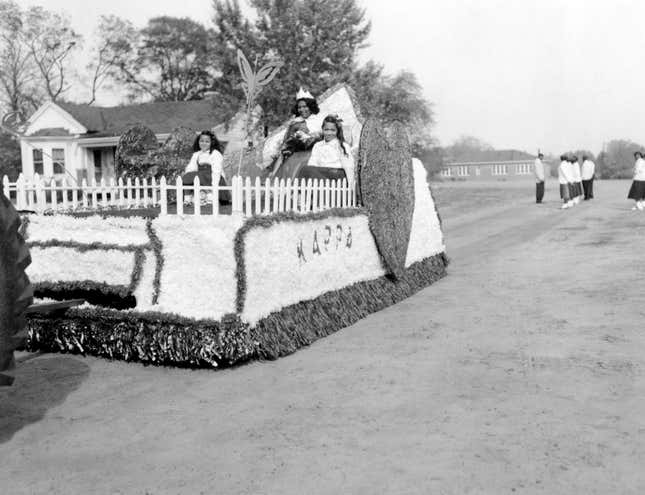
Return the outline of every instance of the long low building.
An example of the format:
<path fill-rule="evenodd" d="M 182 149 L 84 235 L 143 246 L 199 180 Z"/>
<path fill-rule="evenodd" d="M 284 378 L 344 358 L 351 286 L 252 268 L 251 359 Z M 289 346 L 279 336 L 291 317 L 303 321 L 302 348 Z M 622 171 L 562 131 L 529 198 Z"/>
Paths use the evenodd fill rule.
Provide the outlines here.
<path fill-rule="evenodd" d="M 534 164 L 536 157 L 524 152 L 516 150 L 480 150 L 482 151 L 468 153 L 463 156 L 455 157 L 445 163 L 441 169 L 440 176 L 446 179 L 513 180 L 532 178 L 534 173 Z M 549 176 L 549 165 L 545 162 L 545 173 Z"/>
<path fill-rule="evenodd" d="M 446 178 L 485 179 L 493 180 L 498 179 L 521 179 L 527 176 L 533 176 L 534 159 L 529 160 L 513 161 L 477 162 L 458 162 L 445 164 L 440 173 L 441 177 Z"/>

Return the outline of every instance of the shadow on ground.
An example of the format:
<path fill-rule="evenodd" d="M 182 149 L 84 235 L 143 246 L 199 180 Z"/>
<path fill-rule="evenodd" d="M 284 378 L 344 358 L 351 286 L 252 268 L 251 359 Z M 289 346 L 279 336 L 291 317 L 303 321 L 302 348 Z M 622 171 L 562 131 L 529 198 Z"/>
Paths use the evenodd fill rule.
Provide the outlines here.
<path fill-rule="evenodd" d="M 39 357 L 32 359 L 18 359 L 17 368 L 14 374 L 16 379 L 12 387 L 6 387 L 0 391 L 0 444 L 7 442 L 19 431 L 26 426 L 42 420 L 48 410 L 63 403 L 71 392 L 77 389 L 88 376 L 91 369 L 83 361 L 71 356 L 55 356 L 53 357 Z"/>

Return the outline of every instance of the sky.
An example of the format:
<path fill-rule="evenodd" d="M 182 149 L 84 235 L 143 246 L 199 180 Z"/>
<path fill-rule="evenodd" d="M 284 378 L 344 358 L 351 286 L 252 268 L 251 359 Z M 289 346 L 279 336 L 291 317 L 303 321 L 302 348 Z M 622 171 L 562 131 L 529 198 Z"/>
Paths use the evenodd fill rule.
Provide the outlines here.
<path fill-rule="evenodd" d="M 464 134 L 474 136 L 500 149 L 514 148 L 534 153 L 538 150 L 556 154 L 567 150 L 588 149 L 596 153 L 611 139 L 629 139 L 645 145 L 645 127 L 642 117 L 645 76 L 645 1 L 605 0 L 359 0 L 372 24 L 369 46 L 360 53 L 360 61 L 374 60 L 383 64 L 389 74 L 404 69 L 415 73 L 433 107 L 436 122 L 432 133 L 442 145 L 448 145 Z M 128 19 L 141 28 L 150 17 L 161 15 L 190 17 L 207 25 L 211 24 L 212 9 L 210 0 L 111 0 L 107 2 L 80 0 L 17 0 L 21 6 L 42 5 L 50 10 L 68 12 L 75 29 L 85 36 L 87 45 L 100 14 L 114 14 Z"/>

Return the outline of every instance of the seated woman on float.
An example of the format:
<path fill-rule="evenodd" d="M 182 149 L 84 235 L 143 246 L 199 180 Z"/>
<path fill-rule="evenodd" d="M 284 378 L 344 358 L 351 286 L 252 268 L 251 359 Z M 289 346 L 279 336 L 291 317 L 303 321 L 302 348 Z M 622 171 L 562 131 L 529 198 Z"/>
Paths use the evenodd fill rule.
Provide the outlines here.
<path fill-rule="evenodd" d="M 318 117 L 319 109 L 316 99 L 308 92 L 300 88 L 296 96 L 296 102 L 292 110 L 294 117 L 291 121 L 285 135 L 281 148 L 281 155 L 286 156 L 298 151 L 305 151 L 311 149 L 316 141 L 320 139 L 321 135 L 317 130 L 320 124 L 320 118 Z"/>
<path fill-rule="evenodd" d="M 211 131 L 205 130 L 200 133 L 195 140 L 193 147 L 194 152 L 188 164 L 185 169 L 182 178 L 183 185 L 192 186 L 194 182 L 195 177 L 198 176 L 200 181 L 200 186 L 212 186 L 214 177 L 221 186 L 223 181 L 222 172 L 222 167 L 223 157 L 221 153 L 221 146 L 217 138 Z"/>
<path fill-rule="evenodd" d="M 342 120 L 336 115 L 328 115 L 323 119 L 322 130 L 323 140 L 314 144 L 307 166 L 303 168 L 300 177 L 305 178 L 319 178 L 342 179 L 343 171 L 348 183 L 351 186 L 354 180 L 354 160 L 350 149 L 344 139 L 342 124 Z"/>
<path fill-rule="evenodd" d="M 315 98 L 308 92 L 301 88 L 296 95 L 296 102 L 292 110 L 294 117 L 290 122 L 280 146 L 279 153 L 272 170 L 272 175 L 284 178 L 294 177 L 299 169 L 306 164 L 309 158 L 309 153 L 314 144 L 322 138 L 319 131 L 320 125 L 319 107 Z"/>

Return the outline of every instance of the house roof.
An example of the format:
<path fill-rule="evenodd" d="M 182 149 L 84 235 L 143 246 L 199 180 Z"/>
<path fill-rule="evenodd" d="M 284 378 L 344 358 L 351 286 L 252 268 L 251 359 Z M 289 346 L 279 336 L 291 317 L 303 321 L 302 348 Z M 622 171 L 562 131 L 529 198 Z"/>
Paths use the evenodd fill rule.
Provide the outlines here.
<path fill-rule="evenodd" d="M 85 137 L 119 136 L 133 125 L 139 123 L 148 127 L 157 134 L 169 133 L 175 128 L 181 126 L 196 130 L 209 129 L 218 123 L 216 109 L 210 100 L 198 100 L 194 101 L 170 102 L 158 102 L 110 107 L 99 107 L 82 104 L 66 103 L 56 103 L 85 127 L 89 130 Z"/>
<path fill-rule="evenodd" d="M 463 152 L 449 158 L 448 163 L 488 162 L 499 162 L 512 161 L 531 160 L 535 159 L 535 156 L 520 150 L 509 149 L 511 150 L 472 150 Z"/>

